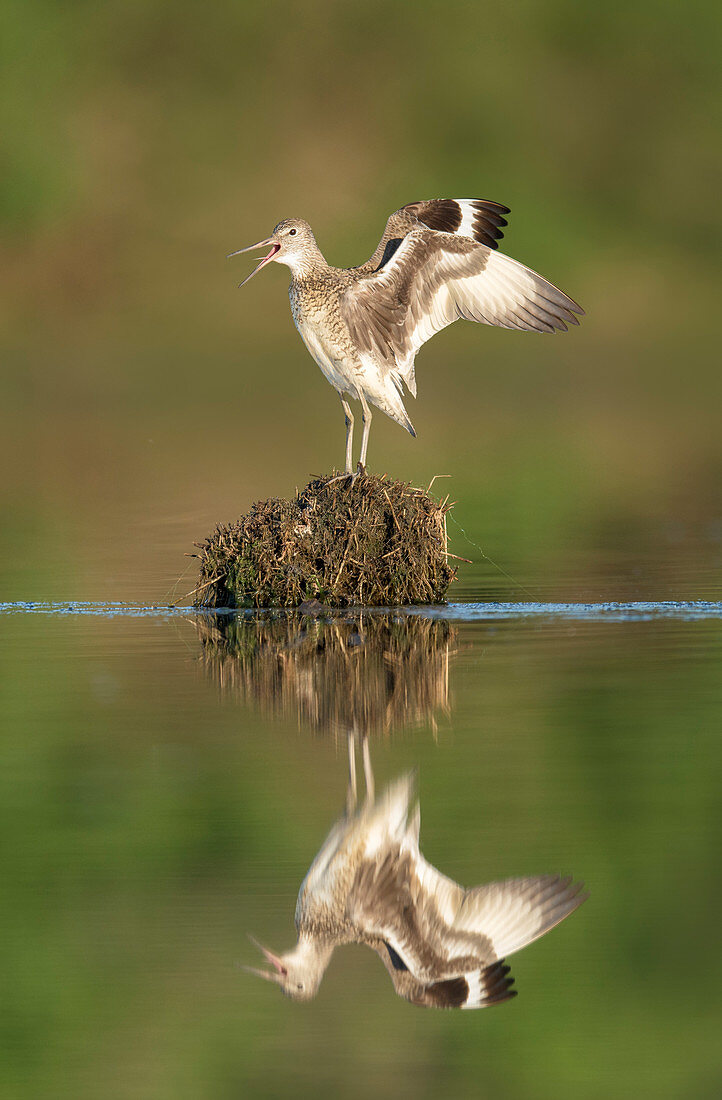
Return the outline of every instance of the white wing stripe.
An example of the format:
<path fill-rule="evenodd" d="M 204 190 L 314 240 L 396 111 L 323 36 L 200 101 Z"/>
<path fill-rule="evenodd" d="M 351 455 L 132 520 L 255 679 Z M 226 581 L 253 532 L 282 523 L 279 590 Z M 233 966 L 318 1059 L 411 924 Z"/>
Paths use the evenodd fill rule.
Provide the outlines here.
<path fill-rule="evenodd" d="M 456 200 L 462 214 L 462 218 L 460 226 L 455 230 L 456 234 L 465 236 L 474 239 L 474 221 L 476 212 L 471 205 L 472 200 L 464 199 Z"/>

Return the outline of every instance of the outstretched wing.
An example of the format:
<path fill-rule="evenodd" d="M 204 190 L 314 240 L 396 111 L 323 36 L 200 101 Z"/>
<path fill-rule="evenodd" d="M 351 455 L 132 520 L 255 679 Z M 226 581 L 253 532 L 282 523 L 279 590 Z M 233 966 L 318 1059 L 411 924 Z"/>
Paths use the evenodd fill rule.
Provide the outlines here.
<path fill-rule="evenodd" d="M 465 980 L 467 1007 L 478 1007 L 487 1001 L 487 979 L 482 975 L 505 957 L 539 938 L 581 905 L 588 895 L 582 893 L 582 884 L 557 875 L 513 879 L 463 891 L 450 881 L 439 875 L 440 891 L 438 898 L 433 888 L 434 877 L 422 871 L 433 868 L 421 858 L 422 873 L 417 873 L 417 861 L 411 852 L 395 849 L 360 863 L 348 899 L 346 916 L 356 932 L 356 938 L 378 949 L 399 993 L 409 998 L 422 996 L 415 984 L 425 989 L 439 986 L 436 993 L 450 995 L 449 981 Z M 494 994 L 505 992 L 492 983 Z"/>
<path fill-rule="evenodd" d="M 581 883 L 575 883 L 570 876 L 548 875 L 533 877 L 512 879 L 473 888 L 466 891 L 453 924 L 454 929 L 460 931 L 483 930 L 491 945 L 494 957 L 498 958 L 512 954 L 539 938 L 568 916 L 588 898 Z"/>
<path fill-rule="evenodd" d="M 409 368 L 418 349 L 437 332 L 460 318 L 512 329 L 553 332 L 578 323 L 575 314 L 583 313 L 582 307 L 540 275 L 515 260 L 466 238 L 420 228 L 410 231 L 390 260 L 378 271 L 356 280 L 341 297 L 341 311 L 360 354 L 370 353 L 401 372 Z"/>
<path fill-rule="evenodd" d="M 376 857 L 363 860 L 359 866 L 348 898 L 346 916 L 360 941 L 373 943 L 379 940 L 385 942 L 392 963 L 400 962 L 396 970 L 407 970 L 424 986 L 476 970 L 496 960 L 490 940 L 475 929 L 455 928 L 452 922 L 465 893 L 455 883 L 439 875 L 439 897 L 429 886 L 429 876 L 423 882 L 416 870 L 416 860 L 413 853 L 394 846 Z"/>
<path fill-rule="evenodd" d="M 497 249 L 497 241 L 504 236 L 502 227 L 506 227 L 508 223 L 505 215 L 510 214 L 510 208 L 489 200 L 473 199 L 434 199 L 408 204 L 402 209 L 415 217 L 425 226 L 435 231 L 454 234 L 474 240 L 493 249 Z"/>
<path fill-rule="evenodd" d="M 389 217 L 381 240 L 374 253 L 361 270 L 370 272 L 378 270 L 390 259 L 408 233 L 421 225 L 435 231 L 458 235 L 496 249 L 498 240 L 503 237 L 503 228 L 508 224 L 505 215 L 510 213 L 509 208 L 493 201 L 480 199 L 432 199 L 410 203 L 396 211 Z"/>

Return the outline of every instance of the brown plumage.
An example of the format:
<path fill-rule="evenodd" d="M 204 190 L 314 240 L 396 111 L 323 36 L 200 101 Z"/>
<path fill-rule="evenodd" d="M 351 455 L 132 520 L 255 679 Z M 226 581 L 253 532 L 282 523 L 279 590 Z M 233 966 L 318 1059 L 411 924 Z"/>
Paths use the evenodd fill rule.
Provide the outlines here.
<path fill-rule="evenodd" d="M 502 228 L 508 224 L 504 215 L 511 212 L 508 207 L 486 200 L 435 199 L 420 201 L 408 204 L 390 216 L 380 242 L 371 258 L 357 270 L 368 274 L 378 269 L 394 252 L 405 236 L 420 224 L 432 230 L 448 234 L 460 234 L 493 249 L 498 247 L 497 241 L 503 237 Z M 393 242 L 393 247 L 389 248 L 389 242 Z"/>
<path fill-rule="evenodd" d="M 452 1008 L 478 1008 L 500 1003 L 515 995 L 504 958 L 542 936 L 585 901 L 582 885 L 557 874 L 511 879 L 466 890 L 428 863 L 419 850 L 419 804 L 412 805 L 413 783 L 407 775 L 395 783 L 378 801 L 371 796 L 359 810 L 352 803 L 346 815 L 333 827 L 310 868 L 300 890 L 295 914 L 298 942 L 294 949 L 280 956 L 261 948 L 274 970 L 253 972 L 278 983 L 289 997 L 306 1000 L 314 996 L 336 946 L 353 942 L 365 944 L 378 953 L 398 994 L 417 1006 Z"/>
<path fill-rule="evenodd" d="M 361 468 L 365 465 L 372 403 L 415 435 L 402 400 L 403 386 L 416 397 L 415 356 L 422 345 L 434 334 L 460 318 L 506 328 L 549 333 L 566 330 L 584 312 L 577 303 L 537 273 L 496 250 L 509 209 L 485 199 L 446 199 L 412 202 L 392 214 L 374 254 L 364 265 L 349 269 L 331 268 L 326 262 L 307 223 L 296 218 L 279 222 L 270 237 L 251 248 L 270 246 L 271 250 L 248 278 L 271 261 L 287 264 L 293 273 L 289 293 L 294 321 L 311 355 L 341 397 L 346 423 L 346 472 L 352 471 L 353 418 L 347 397 L 361 401 L 364 427 L 360 457 Z"/>

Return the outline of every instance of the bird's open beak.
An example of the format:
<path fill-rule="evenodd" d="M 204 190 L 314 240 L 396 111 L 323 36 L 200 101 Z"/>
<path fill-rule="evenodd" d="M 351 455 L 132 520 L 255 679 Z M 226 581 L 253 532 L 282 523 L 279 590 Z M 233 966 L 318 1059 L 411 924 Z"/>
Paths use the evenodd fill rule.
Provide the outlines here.
<path fill-rule="evenodd" d="M 246 284 L 255 274 L 275 257 L 281 246 L 274 238 L 270 237 L 255 244 L 228 254 L 227 259 L 231 257 L 260 248 L 271 246 L 271 251 L 267 254 L 250 274 L 239 284 L 239 288 Z"/>
<path fill-rule="evenodd" d="M 249 935 L 251 942 L 259 949 L 274 968 L 274 972 L 250 967 L 243 967 L 246 971 L 270 981 L 278 981 L 288 972 L 281 959 L 270 951 Z"/>

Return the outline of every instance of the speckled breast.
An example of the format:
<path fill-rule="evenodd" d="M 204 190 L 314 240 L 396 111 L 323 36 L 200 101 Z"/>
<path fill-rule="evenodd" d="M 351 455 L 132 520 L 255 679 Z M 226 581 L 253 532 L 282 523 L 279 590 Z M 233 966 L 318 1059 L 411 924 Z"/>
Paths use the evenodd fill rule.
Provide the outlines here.
<path fill-rule="evenodd" d="M 302 291 L 292 285 L 289 290 L 289 295 L 294 322 L 307 348 L 328 381 L 339 393 L 348 392 L 356 396 L 356 388 L 354 377 L 353 353 L 349 345 L 348 337 L 340 317 L 336 297 L 324 295 L 323 288 L 318 288 L 317 292 Z"/>

